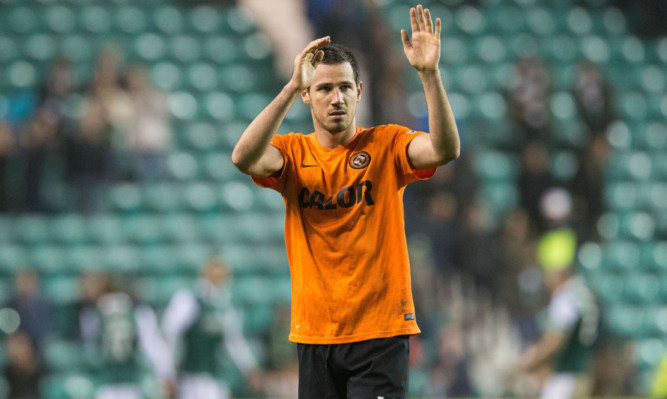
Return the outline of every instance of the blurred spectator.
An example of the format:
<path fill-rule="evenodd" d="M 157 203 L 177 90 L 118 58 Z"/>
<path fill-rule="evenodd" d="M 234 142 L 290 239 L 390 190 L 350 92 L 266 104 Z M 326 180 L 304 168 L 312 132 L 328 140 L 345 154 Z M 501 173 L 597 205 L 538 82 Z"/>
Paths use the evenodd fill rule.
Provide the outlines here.
<path fill-rule="evenodd" d="M 73 72 L 72 63 L 68 58 L 62 57 L 55 57 L 52 62 L 49 73 L 46 80 L 39 90 L 38 99 L 38 108 L 48 110 L 55 120 L 58 126 L 60 132 L 72 123 L 69 119 L 69 115 L 72 110 L 72 96 L 76 90 L 73 78 Z"/>
<path fill-rule="evenodd" d="M 422 225 L 421 230 L 427 235 L 430 240 L 433 265 L 443 276 L 447 276 L 454 272 L 466 267 L 461 265 L 457 265 L 457 255 L 461 245 L 463 232 L 457 217 L 459 206 L 455 196 L 449 192 L 443 191 L 432 194 L 428 199 L 426 210 L 427 214 Z"/>
<path fill-rule="evenodd" d="M 44 184 L 44 180 L 49 160 L 55 149 L 57 144 L 57 138 L 58 120 L 55 114 L 45 108 L 37 110 L 35 114 L 24 129 L 20 132 L 19 141 L 22 148 L 22 157 L 24 165 L 24 192 L 23 199 L 24 207 L 27 212 L 43 212 L 47 210 L 42 191 Z"/>
<path fill-rule="evenodd" d="M 438 341 L 438 358 L 436 363 L 429 373 L 424 392 L 424 397 L 435 398 L 458 397 L 469 397 L 473 392 L 472 385 L 468 373 L 468 366 L 463 329 L 457 326 L 452 325 L 447 327 L 442 331 Z"/>
<path fill-rule="evenodd" d="M 517 181 L 518 187 L 520 205 L 526 210 L 531 221 L 538 231 L 543 231 L 545 228 L 545 222 L 540 211 L 540 201 L 545 192 L 550 188 L 556 185 L 556 181 L 550 170 L 550 160 L 547 148 L 542 143 L 532 143 L 523 148 L 521 170 Z"/>
<path fill-rule="evenodd" d="M 546 364 L 551 368 L 552 372 L 543 384 L 541 398 L 545 399 L 550 398 L 575 399 L 590 397 L 592 381 L 590 375 L 593 345 L 597 339 L 599 323 L 599 310 L 596 299 L 590 290 L 586 287 L 584 279 L 578 276 L 573 267 L 577 245 L 575 233 L 569 228 L 561 228 L 550 231 L 541 237 L 538 248 L 539 263 L 544 273 L 545 284 L 551 295 L 542 337 L 522 354 L 520 366 L 525 371 L 530 372 Z"/>
<path fill-rule="evenodd" d="M 129 134 L 133 111 L 133 104 L 127 92 L 122 86 L 124 73 L 123 56 L 122 51 L 113 45 L 108 45 L 99 55 L 88 95 L 91 102 L 102 109 L 95 111 L 95 118 L 103 120 L 107 131 L 109 145 L 112 150 L 109 154 L 111 155 L 110 172 L 112 178 L 124 180 L 131 177 L 131 144 Z"/>
<path fill-rule="evenodd" d="M 227 286 L 231 276 L 231 271 L 221 258 L 211 258 L 202 271 L 202 277 L 194 291 L 183 290 L 176 293 L 170 301 L 163 315 L 163 331 L 170 348 L 176 359 L 179 371 L 179 397 L 183 399 L 196 399 L 204 397 L 214 399 L 225 399 L 231 396 L 226 382 L 219 380 L 220 368 L 218 353 L 222 350 L 229 355 L 249 383 L 255 388 L 259 388 L 259 378 L 256 360 L 243 335 L 242 328 L 242 316 L 233 306 L 230 292 Z"/>
<path fill-rule="evenodd" d="M 509 108 L 509 114 L 517 130 L 519 147 L 536 142 L 547 145 L 551 138 L 551 128 L 552 118 L 550 106 L 550 100 L 552 92 L 551 80 L 545 67 L 541 60 L 535 57 L 523 57 L 518 60 L 516 80 L 507 88 L 507 93 Z"/>
<path fill-rule="evenodd" d="M 7 361 L 3 371 L 3 376 L 7 384 L 7 389 L 6 399 L 37 399 L 41 398 L 41 383 L 45 373 L 40 357 L 34 347 L 29 335 L 19 330 L 7 336 L 5 344 L 6 345 Z"/>
<path fill-rule="evenodd" d="M 9 126 L 0 119 L 0 214 L 9 211 L 9 194 L 10 190 L 9 183 L 9 167 L 10 161 L 15 149 L 14 139 L 10 130 Z"/>
<path fill-rule="evenodd" d="M 97 322 L 97 301 L 101 296 L 110 291 L 110 278 L 107 274 L 100 272 L 85 272 L 80 279 L 80 297 L 74 304 L 74 319 L 71 324 L 72 328 L 67 329 L 69 337 L 76 340 L 84 341 L 84 337 L 90 337 L 94 336 Z"/>
<path fill-rule="evenodd" d="M 126 78 L 128 93 L 132 108 L 129 127 L 129 146 L 135 160 L 135 172 L 140 181 L 147 182 L 152 182 L 164 179 L 167 175 L 166 158 L 171 136 L 167 98 L 153 86 L 146 68 L 135 64 L 129 70 Z"/>
<path fill-rule="evenodd" d="M 458 260 L 457 263 L 463 273 L 465 273 L 473 279 L 476 288 L 482 290 L 495 296 L 497 293 L 497 276 L 499 271 L 495 260 L 488 255 L 492 247 L 492 236 L 489 230 L 489 221 L 485 211 L 479 203 L 475 202 L 465 206 L 462 211 L 462 234 L 459 240 Z"/>
<path fill-rule="evenodd" d="M 14 294 L 7 303 L 7 307 L 14 309 L 18 314 L 20 318 L 20 324 L 19 328 L 27 334 L 35 348 L 37 353 L 41 353 L 42 345 L 43 341 L 52 330 L 52 321 L 51 317 L 52 307 L 50 302 L 41 294 L 40 290 L 39 277 L 36 271 L 31 269 L 24 269 L 16 272 L 14 279 Z"/>
<path fill-rule="evenodd" d="M 169 350 L 160 332 L 155 313 L 149 306 L 137 303 L 129 294 L 109 284 L 105 293 L 96 302 L 95 314 L 87 325 L 87 329 L 82 331 L 85 347 L 90 355 L 91 366 L 96 370 L 96 378 L 100 382 L 95 395 L 95 399 L 142 399 L 140 381 L 142 366 L 139 355 L 145 355 L 161 382 L 169 386 L 175 378 L 175 372 Z"/>
<path fill-rule="evenodd" d="M 573 220 L 576 224 L 576 229 L 582 241 L 598 239 L 597 228 L 597 221 L 605 210 L 604 199 L 604 177 L 611 149 L 605 135 L 599 135 L 592 138 L 581 155 L 578 164 L 578 169 L 572 182 L 572 188 L 574 212 Z"/>
<path fill-rule="evenodd" d="M 103 103 L 94 98 L 92 98 L 84 102 L 83 116 L 79 123 L 76 135 L 72 144 L 73 149 L 69 163 L 72 167 L 71 176 L 77 195 L 77 208 L 84 213 L 91 213 L 96 211 L 100 205 L 102 194 L 102 190 L 107 180 L 111 155 L 111 143 L 112 127 Z"/>
<path fill-rule="evenodd" d="M 591 61 L 587 60 L 579 66 L 577 78 L 574 89 L 574 97 L 576 101 L 579 116 L 588 128 L 590 134 L 594 136 L 605 134 L 608 127 L 615 118 L 615 109 L 613 89 L 604 78 L 601 73 L 599 66 Z"/>

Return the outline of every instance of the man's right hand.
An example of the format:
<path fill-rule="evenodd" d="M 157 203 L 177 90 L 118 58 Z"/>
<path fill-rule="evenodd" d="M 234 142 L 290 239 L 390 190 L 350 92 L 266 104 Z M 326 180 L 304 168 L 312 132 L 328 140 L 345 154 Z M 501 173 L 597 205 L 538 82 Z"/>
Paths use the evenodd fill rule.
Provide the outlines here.
<path fill-rule="evenodd" d="M 293 74 L 291 78 L 291 83 L 297 87 L 299 91 L 303 91 L 309 87 L 313 81 L 315 76 L 315 69 L 322 59 L 325 53 L 320 49 L 331 41 L 329 36 L 327 36 L 310 42 L 302 52 L 295 58 Z"/>

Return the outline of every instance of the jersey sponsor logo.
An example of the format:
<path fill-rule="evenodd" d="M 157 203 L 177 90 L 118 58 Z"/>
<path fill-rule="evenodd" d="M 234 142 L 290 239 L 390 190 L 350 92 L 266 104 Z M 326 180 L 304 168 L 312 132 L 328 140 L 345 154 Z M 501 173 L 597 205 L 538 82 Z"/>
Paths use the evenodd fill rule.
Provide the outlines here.
<path fill-rule="evenodd" d="M 415 314 L 413 313 L 407 313 L 409 314 L 404 314 L 404 320 L 408 321 L 413 320 L 415 320 Z"/>
<path fill-rule="evenodd" d="M 312 191 L 305 187 L 299 192 L 298 201 L 301 208 L 316 208 L 322 210 L 336 209 L 337 207 L 348 208 L 363 201 L 368 205 L 374 205 L 374 201 L 371 194 L 372 184 L 368 179 L 359 183 L 356 187 L 352 186 L 347 186 L 343 188 L 335 195 L 326 196 L 325 194 L 315 190 Z"/>
<path fill-rule="evenodd" d="M 371 158 L 369 154 L 363 150 L 352 155 L 349 160 L 349 166 L 355 169 L 361 169 L 367 167 L 370 162 Z"/>

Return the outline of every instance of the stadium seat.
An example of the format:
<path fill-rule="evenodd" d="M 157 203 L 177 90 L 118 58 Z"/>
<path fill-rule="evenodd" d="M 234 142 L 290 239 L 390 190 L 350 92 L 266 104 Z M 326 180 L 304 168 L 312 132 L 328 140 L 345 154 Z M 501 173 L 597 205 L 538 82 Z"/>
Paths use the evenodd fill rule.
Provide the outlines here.
<path fill-rule="evenodd" d="M 125 231 L 123 228 L 120 217 L 107 214 L 93 215 L 87 218 L 88 228 L 87 228 L 90 240 L 96 244 L 105 245 L 121 244 L 125 239 Z"/>
<path fill-rule="evenodd" d="M 198 237 L 198 230 L 194 215 L 190 213 L 178 213 L 171 215 L 166 215 L 161 218 L 161 228 L 166 240 L 175 244 L 180 243 L 193 243 L 197 241 Z"/>
<path fill-rule="evenodd" d="M 170 93 L 168 101 L 170 110 L 172 115 L 179 120 L 185 121 L 189 121 L 196 117 L 198 113 L 198 106 L 199 108 L 198 100 L 191 94 L 185 91 L 176 91 L 171 93 Z"/>
<path fill-rule="evenodd" d="M 83 216 L 79 214 L 65 214 L 53 218 L 51 221 L 49 231 L 53 241 L 58 242 L 64 245 L 76 245 L 84 243 L 89 240 L 89 235 L 87 229 L 87 224 Z"/>
<path fill-rule="evenodd" d="M 146 31 L 148 27 L 148 17 L 141 8 L 131 6 L 119 6 L 114 12 L 113 19 L 117 29 L 125 33 L 134 34 Z"/>
<path fill-rule="evenodd" d="M 481 176 L 486 182 L 497 181 L 504 183 L 510 183 L 517 177 L 519 169 L 519 164 L 516 158 L 511 155 L 507 155 L 500 151 L 483 151 L 479 150 L 474 156 L 474 168 L 478 176 Z"/>
<path fill-rule="evenodd" d="M 218 82 L 217 70 L 212 64 L 204 62 L 188 62 L 188 66 L 186 70 L 186 80 L 189 84 L 189 88 L 201 92 L 208 92 L 216 89 Z"/>
<path fill-rule="evenodd" d="M 46 297 L 56 305 L 65 305 L 74 303 L 80 297 L 79 282 L 79 278 L 77 275 L 67 274 L 61 274 L 59 275 L 51 275 L 42 282 L 45 294 Z"/>
<path fill-rule="evenodd" d="M 219 210 L 219 204 L 216 191 L 217 185 L 199 182 L 194 182 L 187 185 L 184 192 L 184 201 L 188 210 L 198 213 L 211 213 Z"/>
<path fill-rule="evenodd" d="M 142 187 L 143 203 L 146 209 L 156 213 L 171 213 L 181 211 L 184 206 L 183 193 L 181 184 L 177 183 L 158 183 Z"/>
<path fill-rule="evenodd" d="M 591 287 L 598 297 L 602 299 L 605 305 L 610 305 L 622 303 L 623 299 L 622 295 L 624 283 L 624 279 L 622 275 L 611 272 L 604 272 L 595 273 L 591 275 L 591 280 L 589 280 Z"/>
<path fill-rule="evenodd" d="M 28 254 L 24 246 L 16 244 L 0 244 L 0 273 L 8 275 L 12 275 L 17 270 L 30 266 Z"/>
<path fill-rule="evenodd" d="M 621 337 L 630 338 L 637 337 L 645 335 L 644 327 L 645 312 L 643 308 L 624 304 L 618 304 L 607 307 L 607 316 L 606 320 L 609 330 L 613 333 Z"/>
<path fill-rule="evenodd" d="M 137 214 L 122 219 L 121 225 L 124 232 L 124 236 L 133 244 L 140 246 L 163 243 L 166 239 L 166 236 L 162 224 L 162 216 L 154 216 L 147 214 Z"/>
<path fill-rule="evenodd" d="M 77 34 L 68 34 L 58 42 L 60 51 L 65 56 L 74 62 L 77 62 L 80 67 L 87 67 L 91 65 L 96 52 L 89 40 L 85 38 L 85 36 Z M 83 76 L 79 77 L 83 79 Z"/>
<path fill-rule="evenodd" d="M 75 373 L 63 372 L 61 373 L 55 373 L 51 374 L 44 379 L 43 386 L 44 395 L 45 399 L 86 399 L 94 396 L 95 388 L 95 382 L 85 373 Z"/>
<path fill-rule="evenodd" d="M 237 61 L 240 58 L 238 46 L 233 39 L 233 35 L 225 36 L 227 35 L 214 35 L 210 36 L 207 36 L 203 41 L 204 54 L 207 59 L 219 65 L 230 65 Z"/>
<path fill-rule="evenodd" d="M 232 162 L 230 154 L 225 153 L 215 152 L 204 155 L 200 161 L 204 163 L 199 167 L 201 167 L 206 178 L 218 183 L 227 182 L 235 180 L 243 179 L 245 175 L 241 174 Z"/>
<path fill-rule="evenodd" d="M 86 31 L 95 34 L 102 34 L 110 30 L 112 26 L 110 13 L 107 9 L 100 6 L 90 5 L 82 6 L 77 11 L 77 15 L 79 19 L 79 26 Z"/>
<path fill-rule="evenodd" d="M 39 21 L 35 11 L 29 7 L 12 7 L 7 13 L 6 19 L 8 28 L 13 32 L 19 34 L 25 34 L 31 31 L 38 29 L 39 25 Z"/>
<path fill-rule="evenodd" d="M 200 59 L 202 52 L 200 42 L 192 36 L 188 35 L 178 35 L 169 39 L 167 44 L 170 57 L 174 60 L 184 64 L 190 64 Z"/>
<path fill-rule="evenodd" d="M 135 39 L 134 37 L 132 45 L 130 48 L 130 52 L 135 55 L 141 60 L 145 62 L 153 62 L 163 60 L 165 60 L 167 52 L 167 45 L 164 38 L 157 34 L 145 32 L 146 33 L 139 34 Z M 160 83 L 156 79 L 156 82 Z"/>
<path fill-rule="evenodd" d="M 173 91 L 178 91 L 183 89 L 184 81 L 183 75 L 181 69 L 173 63 L 165 61 L 161 61 L 153 64 L 151 68 L 151 77 L 153 82 L 161 89 L 168 92 Z"/>
<path fill-rule="evenodd" d="M 109 200 L 112 209 L 121 213 L 133 213 L 139 211 L 142 206 L 142 197 L 140 188 L 134 184 L 121 184 L 109 187 L 107 196 Z"/>
<path fill-rule="evenodd" d="M 661 339 L 657 338 L 646 338 L 638 341 L 635 348 L 635 353 L 637 364 L 641 370 L 645 370 L 649 369 L 653 371 L 662 358 L 665 350 L 665 345 Z"/>
<path fill-rule="evenodd" d="M 583 272 L 594 276 L 596 272 L 602 271 L 603 265 L 603 250 L 599 244 L 595 242 L 584 242 L 579 248 L 577 252 L 577 264 Z"/>
<path fill-rule="evenodd" d="M 648 305 L 660 303 L 662 298 L 660 298 L 661 292 L 660 281 L 654 274 L 634 273 L 626 277 L 625 282 L 625 286 L 623 292 L 623 296 L 626 303 L 635 303 L 639 305 Z"/>
<path fill-rule="evenodd" d="M 174 152 L 169 156 L 168 165 L 171 175 L 175 177 L 177 180 L 184 181 L 188 181 L 196 179 L 199 175 L 198 164 L 194 156 L 186 152 Z"/>
<path fill-rule="evenodd" d="M 187 21 L 187 27 L 193 31 L 206 36 L 219 30 L 221 26 L 222 22 L 221 14 L 218 9 L 207 5 L 201 5 L 203 6 L 198 6 L 192 9 L 188 12 L 186 17 Z"/>
<path fill-rule="evenodd" d="M 185 26 L 182 13 L 176 7 L 165 5 L 163 5 L 157 8 L 152 12 L 153 22 L 156 29 L 161 33 L 173 35 L 180 33 Z"/>
<path fill-rule="evenodd" d="M 630 182 L 621 182 L 619 183 L 613 182 L 608 184 L 605 190 L 605 202 L 611 211 L 627 211 L 637 208 L 639 201 L 638 196 L 637 184 Z"/>

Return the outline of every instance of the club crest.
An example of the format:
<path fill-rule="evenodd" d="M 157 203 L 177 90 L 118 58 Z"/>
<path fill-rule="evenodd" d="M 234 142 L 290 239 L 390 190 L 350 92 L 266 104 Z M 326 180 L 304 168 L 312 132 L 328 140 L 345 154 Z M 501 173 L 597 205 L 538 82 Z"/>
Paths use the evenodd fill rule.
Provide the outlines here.
<path fill-rule="evenodd" d="M 352 155 L 349 159 L 349 166 L 354 169 L 361 169 L 367 167 L 370 162 L 371 158 L 368 153 L 364 151 L 360 151 Z"/>

